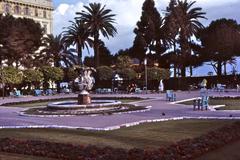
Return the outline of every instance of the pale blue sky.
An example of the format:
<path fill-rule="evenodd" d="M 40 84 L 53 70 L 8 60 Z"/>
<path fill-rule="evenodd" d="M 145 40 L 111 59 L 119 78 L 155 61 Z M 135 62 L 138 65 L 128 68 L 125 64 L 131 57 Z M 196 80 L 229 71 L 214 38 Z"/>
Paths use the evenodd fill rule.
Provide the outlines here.
<path fill-rule="evenodd" d="M 82 10 L 84 5 L 86 5 L 90 2 L 98 2 L 106 5 L 106 8 L 110 8 L 115 15 L 116 13 L 116 28 L 118 29 L 118 33 L 115 37 L 110 39 L 111 40 L 103 39 L 106 45 L 113 54 L 117 52 L 120 49 L 124 49 L 129 48 L 132 44 L 134 39 L 134 35 L 133 30 L 136 25 L 136 23 L 140 18 L 141 14 L 141 10 L 144 0 L 53 0 L 55 9 L 54 14 L 54 34 L 58 34 L 62 32 L 64 27 L 66 27 L 70 25 L 69 21 L 72 20 L 76 16 L 75 13 Z M 240 10 L 239 12 L 240 4 L 240 0 L 196 0 L 197 2 L 194 7 L 202 7 L 203 11 L 207 13 L 206 16 L 209 20 L 203 20 L 202 23 L 207 25 L 213 20 L 221 18 L 228 18 L 237 20 L 238 23 L 240 23 Z M 161 13 L 165 9 L 167 5 L 170 0 L 155 0 L 156 6 Z M 205 65 L 204 69 L 196 70 L 195 75 L 204 74 L 211 70 L 211 67 L 206 67 Z M 238 60 L 238 69 L 240 72 L 240 65 Z M 85 55 L 88 53 L 84 53 Z"/>

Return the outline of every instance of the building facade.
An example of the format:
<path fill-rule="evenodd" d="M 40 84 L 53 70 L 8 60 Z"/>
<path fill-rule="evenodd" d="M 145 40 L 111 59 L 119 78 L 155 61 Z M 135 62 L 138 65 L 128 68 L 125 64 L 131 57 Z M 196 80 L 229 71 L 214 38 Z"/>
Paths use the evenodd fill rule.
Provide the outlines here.
<path fill-rule="evenodd" d="M 30 18 L 41 24 L 41 26 L 46 30 L 44 31 L 48 34 L 52 33 L 53 29 L 53 4 L 52 0 L 0 0 L 0 14 L 3 13 L 10 14 L 16 17 L 23 17 Z"/>

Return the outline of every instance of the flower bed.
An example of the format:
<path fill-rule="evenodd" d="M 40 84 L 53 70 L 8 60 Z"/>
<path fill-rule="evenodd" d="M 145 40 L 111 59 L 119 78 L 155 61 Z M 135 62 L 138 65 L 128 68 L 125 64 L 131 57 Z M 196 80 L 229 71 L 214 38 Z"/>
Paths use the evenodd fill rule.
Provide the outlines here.
<path fill-rule="evenodd" d="M 240 140 L 240 122 L 237 122 L 232 125 L 224 127 L 214 131 L 208 133 L 197 138 L 191 139 L 182 140 L 177 143 L 165 148 L 160 148 L 157 150 L 153 150 L 131 149 L 132 150 L 118 149 L 109 147 L 93 146 L 75 145 L 58 143 L 38 141 L 26 141 L 6 138 L 0 140 L 0 152 L 6 152 L 39 156 L 53 158 L 68 160 L 105 160 L 109 159 L 118 160 L 148 160 L 161 159 L 166 160 L 170 159 L 179 160 L 191 160 L 200 156 L 212 150 L 214 150 L 234 141 Z"/>
<path fill-rule="evenodd" d="M 23 105 L 26 104 L 30 104 L 28 103 L 32 104 L 36 103 L 49 102 L 61 101 L 72 100 L 77 100 L 77 99 L 76 95 L 75 97 L 71 97 L 59 98 L 52 98 L 46 99 L 32 100 L 28 101 L 16 102 L 11 102 L 2 104 L 1 106 L 11 106 L 23 104 Z M 92 97 L 93 100 L 107 100 L 105 99 L 110 100 L 130 100 L 137 101 L 144 100 L 143 98 L 137 97 Z"/>
<path fill-rule="evenodd" d="M 128 104 L 119 104 L 117 105 L 101 107 L 90 107 L 79 109 L 55 109 L 44 107 L 46 108 L 39 107 L 41 108 L 31 108 L 24 111 L 23 110 L 23 115 L 47 115 L 45 116 L 54 115 L 62 115 L 62 116 L 66 115 L 70 116 L 71 115 L 75 116 L 86 115 L 110 115 L 114 113 L 130 112 L 139 111 L 145 111 L 149 110 L 149 108 L 144 106 L 139 106 Z"/>

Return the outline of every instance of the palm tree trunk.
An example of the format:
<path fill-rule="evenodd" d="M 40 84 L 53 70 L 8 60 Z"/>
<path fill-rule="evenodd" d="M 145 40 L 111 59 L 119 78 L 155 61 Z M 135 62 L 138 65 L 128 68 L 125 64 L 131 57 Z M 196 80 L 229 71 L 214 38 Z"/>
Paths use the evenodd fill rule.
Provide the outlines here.
<path fill-rule="evenodd" d="M 99 42 L 98 44 L 99 38 L 99 33 L 98 32 L 94 34 L 94 50 L 95 58 L 94 56 L 95 60 L 95 66 L 96 68 L 100 65 L 100 61 L 99 57 L 100 59 L 99 54 Z"/>
<path fill-rule="evenodd" d="M 183 66 L 181 68 L 181 75 L 182 77 L 186 77 L 186 68 L 187 67 Z"/>
<path fill-rule="evenodd" d="M 77 50 L 78 58 L 77 62 L 80 67 L 82 64 L 82 54 L 81 47 L 77 42 L 76 46 Z"/>
<path fill-rule="evenodd" d="M 217 66 L 217 75 L 220 76 L 222 75 L 222 62 L 220 61 L 216 62 L 218 63 Z"/>
<path fill-rule="evenodd" d="M 177 76 L 177 71 L 176 64 L 174 64 L 174 78 L 178 77 Z"/>
<path fill-rule="evenodd" d="M 224 65 L 224 75 L 227 75 L 227 64 L 225 60 Z"/>
<path fill-rule="evenodd" d="M 194 67 L 190 66 L 190 77 L 192 77 L 193 73 L 193 68 Z"/>

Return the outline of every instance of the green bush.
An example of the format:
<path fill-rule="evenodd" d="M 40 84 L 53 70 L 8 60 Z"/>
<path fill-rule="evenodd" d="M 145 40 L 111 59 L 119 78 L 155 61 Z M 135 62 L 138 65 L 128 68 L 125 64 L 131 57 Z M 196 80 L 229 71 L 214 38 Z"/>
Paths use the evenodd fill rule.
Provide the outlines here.
<path fill-rule="evenodd" d="M 41 82 L 43 79 L 43 73 L 41 71 L 32 69 L 26 69 L 28 70 L 24 70 L 23 73 L 23 80 L 28 83 L 30 83 Z"/>
<path fill-rule="evenodd" d="M 153 68 L 147 68 L 147 74 L 148 80 L 155 80 L 159 81 L 165 79 L 169 79 L 170 75 L 170 71 L 169 70 L 156 67 L 151 67 Z M 145 72 L 143 72 L 142 75 L 145 76 Z"/>
<path fill-rule="evenodd" d="M 22 82 L 23 78 L 23 74 L 20 70 L 13 67 L 5 67 L 1 70 L 1 74 L 3 75 L 1 78 L 1 83 L 3 82 L 7 84 L 20 84 Z"/>
<path fill-rule="evenodd" d="M 136 78 L 137 74 L 132 68 L 125 68 L 121 69 L 117 71 L 120 76 L 121 77 L 126 80 L 132 80 Z"/>
<path fill-rule="evenodd" d="M 61 81 L 63 79 L 64 75 L 64 73 L 62 69 L 58 67 L 42 66 L 44 67 L 40 67 L 42 68 L 40 69 L 43 74 L 44 80 L 47 81 Z"/>
<path fill-rule="evenodd" d="M 97 68 L 97 76 L 99 80 L 111 80 L 113 76 L 113 69 L 107 66 L 101 66 Z"/>
<path fill-rule="evenodd" d="M 70 68 L 66 70 L 66 74 L 67 78 L 71 81 L 74 81 L 79 75 L 78 70 L 77 72 L 74 68 Z"/>

